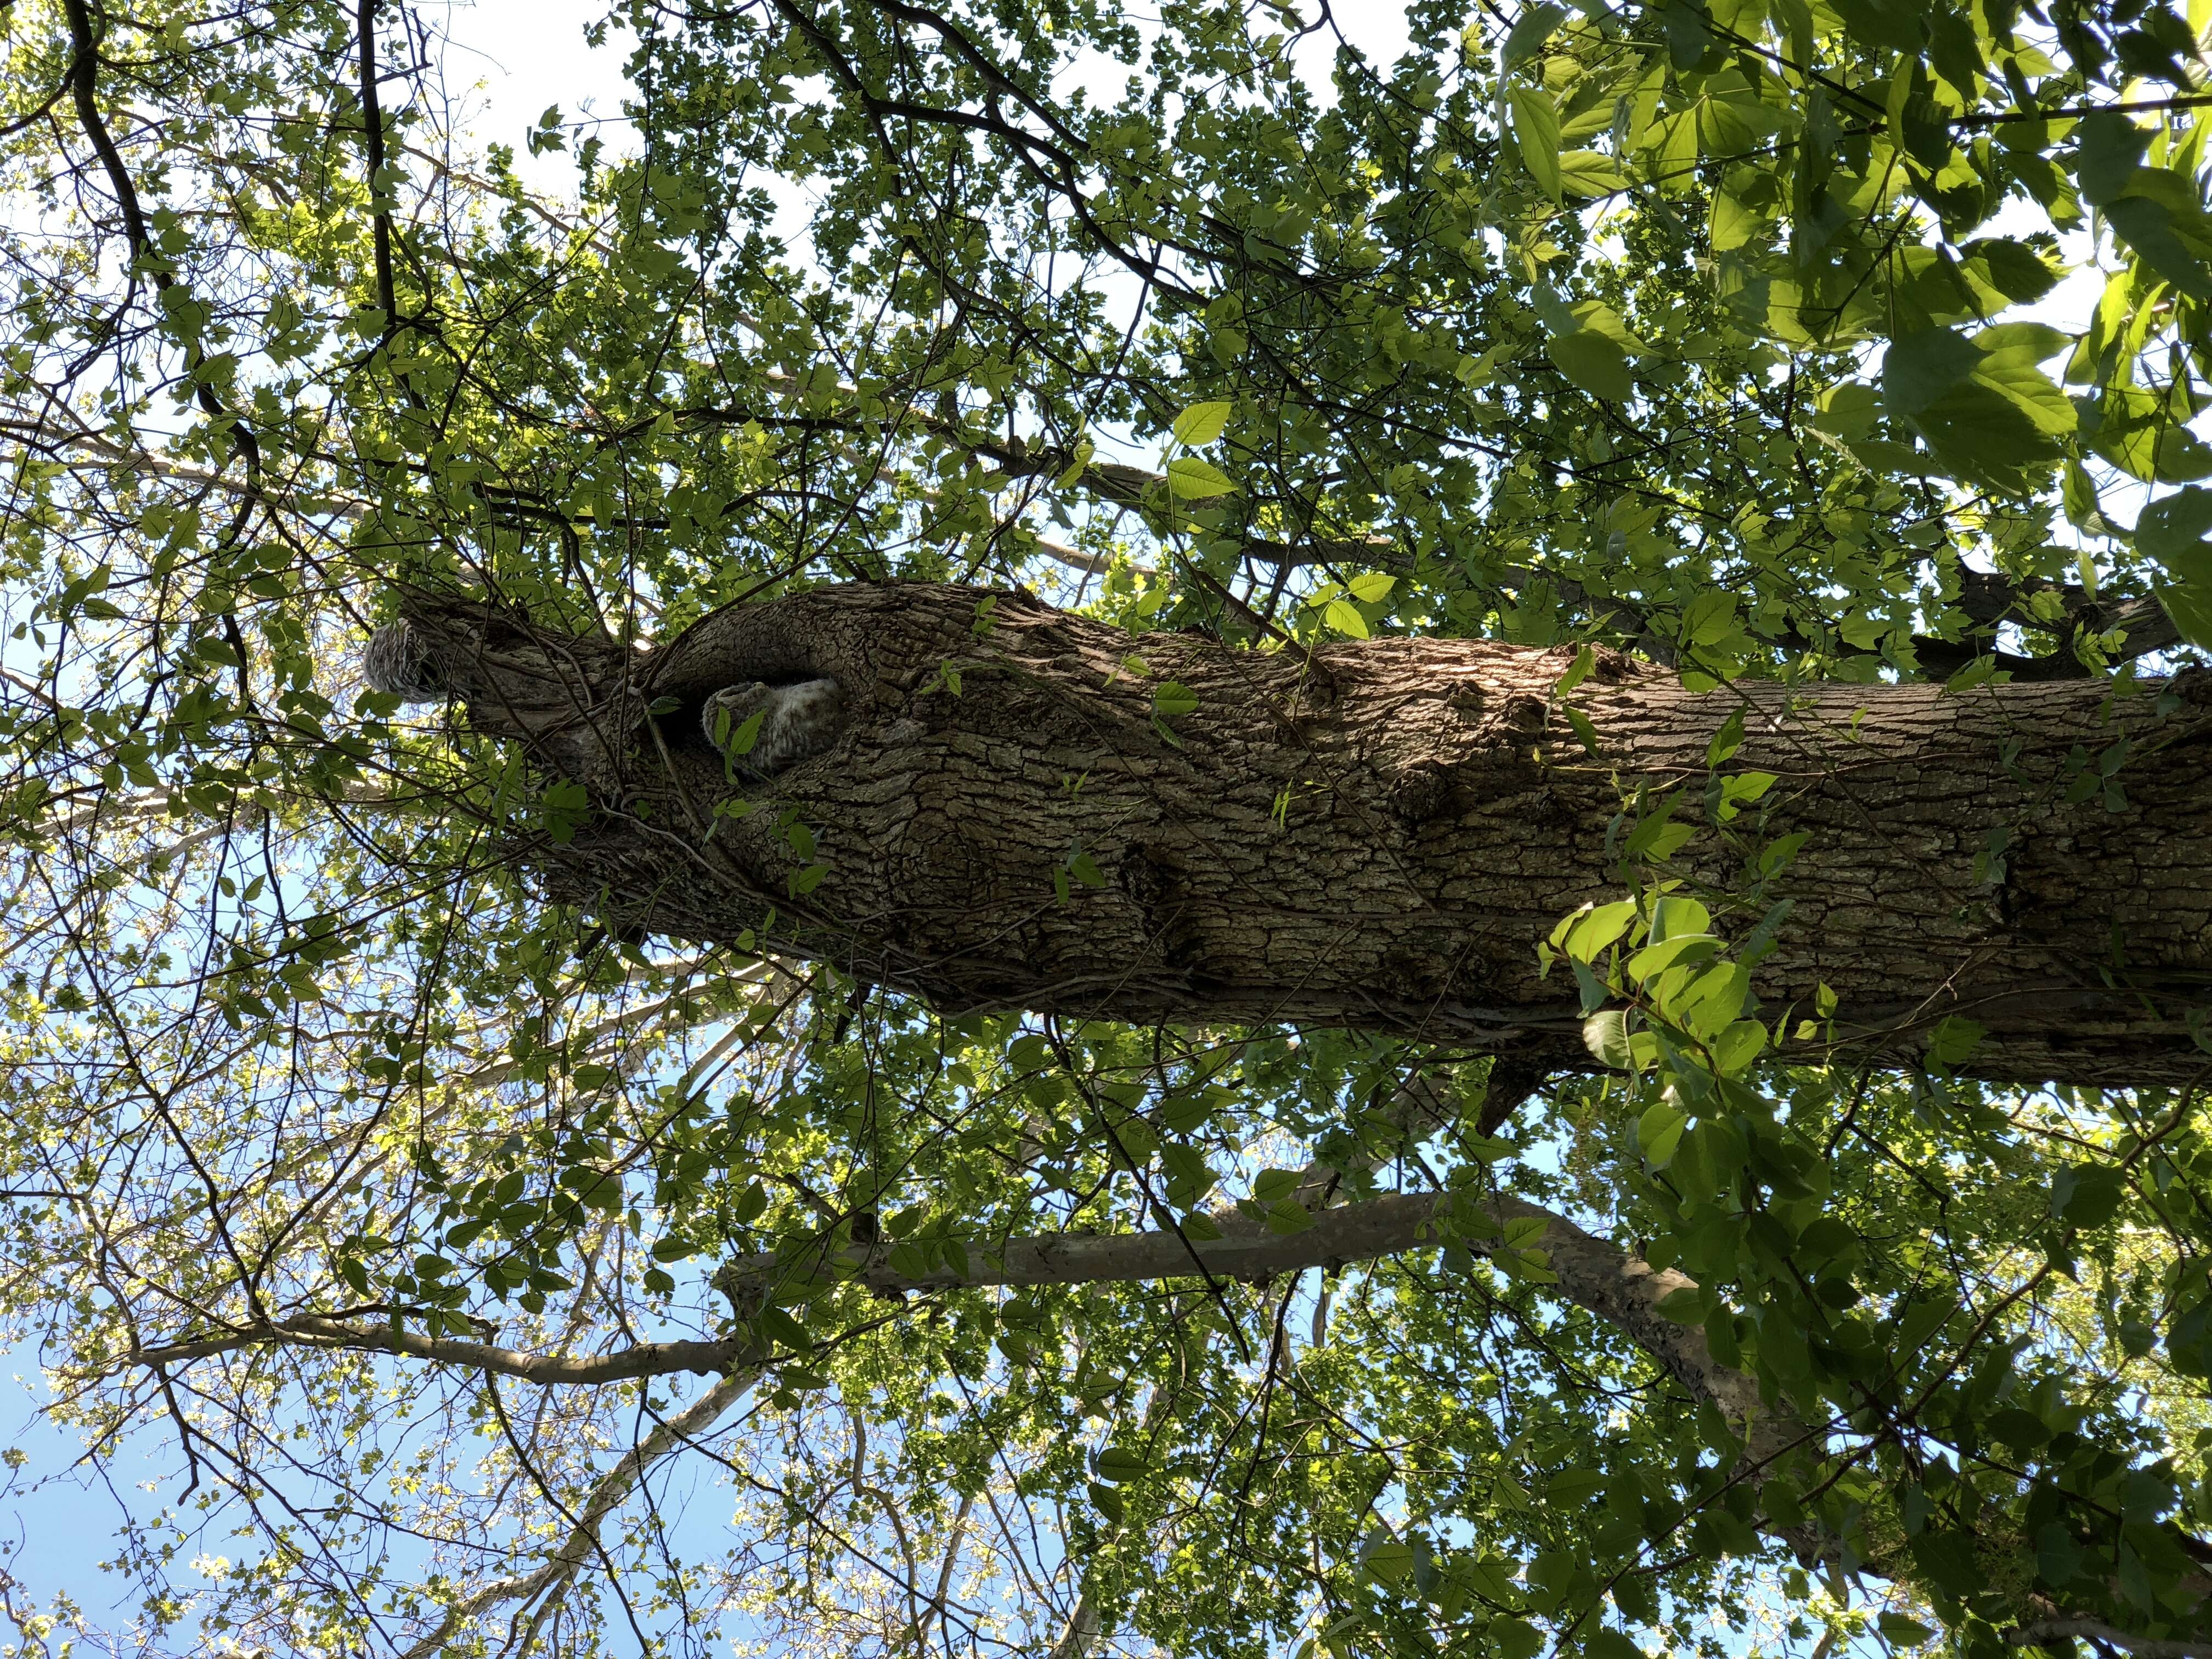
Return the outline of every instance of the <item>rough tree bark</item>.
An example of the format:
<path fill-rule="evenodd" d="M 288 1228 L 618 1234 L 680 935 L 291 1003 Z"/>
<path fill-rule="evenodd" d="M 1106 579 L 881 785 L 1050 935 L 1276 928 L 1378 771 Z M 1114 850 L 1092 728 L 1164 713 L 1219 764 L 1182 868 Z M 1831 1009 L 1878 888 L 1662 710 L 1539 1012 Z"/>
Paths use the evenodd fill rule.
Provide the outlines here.
<path fill-rule="evenodd" d="M 1012 1006 L 1130 1021 L 1340 1023 L 1516 1054 L 1545 1066 L 1588 1066 L 1572 986 L 1540 975 L 1534 946 L 1575 906 L 1620 896 L 1628 830 L 1672 790 L 1676 823 L 1700 826 L 1668 870 L 1719 895 L 1744 890 L 1747 861 L 1786 836 L 1808 839 L 1759 904 L 1793 904 L 1757 979 L 1769 1018 L 1828 985 L 1840 997 L 1837 1042 L 1858 1058 L 1910 1064 L 1933 1024 L 1958 1013 L 1989 1030 L 1967 1070 L 2023 1083 L 2184 1084 L 2211 1064 L 2191 1034 L 2212 969 L 2212 687 L 2192 677 L 2121 690 L 2099 681 L 1977 688 L 1749 683 L 1702 695 L 1612 654 L 1563 700 L 1573 650 L 1406 638 L 1260 652 L 1194 634 L 1134 636 L 1022 595 L 949 586 L 870 583 L 719 611 L 653 651 L 547 631 L 485 604 L 415 594 L 407 614 L 445 647 L 471 722 L 587 788 L 593 811 L 570 838 L 517 844 L 555 898 L 592 908 L 613 926 L 805 954 L 953 1010 Z M 836 677 L 846 707 L 835 746 L 764 783 L 740 787 L 696 729 L 700 702 L 733 681 Z M 1738 709 L 1746 735 L 1723 773 L 1771 772 L 1779 781 L 1725 827 L 1711 821 L 1708 744 Z M 1596 736 L 1593 756 L 1565 713 L 1571 703 Z"/>

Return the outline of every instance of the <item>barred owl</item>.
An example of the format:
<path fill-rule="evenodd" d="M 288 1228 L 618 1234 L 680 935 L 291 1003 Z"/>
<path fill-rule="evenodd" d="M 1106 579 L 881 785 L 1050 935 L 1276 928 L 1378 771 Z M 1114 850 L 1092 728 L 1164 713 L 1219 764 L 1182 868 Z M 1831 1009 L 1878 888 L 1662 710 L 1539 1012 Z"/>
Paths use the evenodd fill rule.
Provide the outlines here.
<path fill-rule="evenodd" d="M 726 687 L 708 696 L 701 711 L 701 728 L 709 744 L 726 755 L 740 772 L 763 778 L 823 750 L 832 740 L 842 709 L 842 691 L 836 681 L 824 677 L 777 687 L 755 681 Z M 742 755 L 734 751 L 733 740 L 757 713 L 762 719 L 750 749 Z"/>
<path fill-rule="evenodd" d="M 361 666 L 363 680 L 373 690 L 398 696 L 403 702 L 414 703 L 442 700 L 454 690 L 452 665 L 443 647 L 404 620 L 395 620 L 374 632 L 362 653 Z"/>

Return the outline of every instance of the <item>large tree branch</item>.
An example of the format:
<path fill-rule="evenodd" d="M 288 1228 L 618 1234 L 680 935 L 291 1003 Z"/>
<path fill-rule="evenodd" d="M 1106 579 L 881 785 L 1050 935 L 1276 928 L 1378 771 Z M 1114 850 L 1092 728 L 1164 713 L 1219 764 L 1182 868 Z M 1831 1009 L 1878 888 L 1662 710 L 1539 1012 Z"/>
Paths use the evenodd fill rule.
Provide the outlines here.
<path fill-rule="evenodd" d="M 136 1350 L 101 1369 L 107 1372 L 121 1367 L 159 1368 L 252 1347 L 291 1346 L 386 1352 L 506 1376 L 544 1386 L 597 1384 L 686 1372 L 719 1375 L 759 1362 L 757 1346 L 747 1336 L 642 1344 L 603 1355 L 534 1353 L 491 1344 L 392 1329 L 390 1325 L 301 1315 L 215 1337 Z"/>
<path fill-rule="evenodd" d="M 1559 690 L 1571 653 L 1490 642 L 1389 638 L 1255 652 L 1193 631 L 1130 635 L 1022 594 L 917 584 L 856 583 L 719 610 L 647 655 L 478 601 L 411 592 L 402 609 L 445 665 L 478 732 L 524 743 L 536 765 L 584 785 L 599 811 L 570 840 L 514 846 L 553 898 L 593 909 L 605 923 L 696 940 L 763 939 L 954 1011 L 1010 1007 L 1085 1018 L 1346 1024 L 1587 1067 L 1578 1005 L 1530 950 L 1567 908 L 1618 893 L 1623 800 L 1696 802 L 1725 720 L 1741 718 L 1746 735 L 1726 771 L 1777 781 L 1759 804 L 1759 834 L 1808 838 L 1783 884 L 1793 902 L 1759 982 L 1771 1006 L 1832 989 L 1842 1008 L 1828 1054 L 1911 1066 L 1943 1018 L 1971 1018 L 1987 1033 L 1970 1066 L 1987 1078 L 2143 1086 L 2196 1076 L 2181 1012 L 2202 998 L 2208 949 L 2196 915 L 2212 852 L 2201 805 L 2207 690 L 2193 678 L 2115 709 L 2094 684 L 2014 685 L 1956 696 L 1919 684 L 1783 686 L 1750 680 L 1710 697 L 1606 653 L 1563 711 Z M 737 816 L 726 764 L 684 714 L 732 684 L 834 678 L 842 700 L 817 757 L 775 774 L 779 811 L 797 810 L 825 851 L 800 891 L 776 814 Z M 2075 748 L 2130 743 L 2127 815 L 2068 791 Z M 1695 829 L 1668 864 L 1685 880 L 1735 882 L 1741 854 Z M 2083 969 L 2119 927 L 2129 940 L 2125 983 L 2107 988 Z M 1106 880 L 1056 903 L 1069 848 L 1085 848 Z M 1997 829 L 2009 838 L 2004 902 L 1991 897 L 1985 853 Z M 1170 683 L 1196 701 L 1164 732 L 1155 699 Z M 2147 887 L 2129 872 L 2154 864 L 2176 878 Z"/>
<path fill-rule="evenodd" d="M 735 1292 L 820 1279 L 848 1279 L 883 1292 L 903 1292 L 934 1289 L 1145 1281 L 1198 1277 L 1193 1253 L 1215 1277 L 1257 1281 L 1305 1269 L 1397 1255 L 1434 1241 L 1434 1222 L 1440 1200 L 1427 1194 L 1400 1194 L 1325 1212 L 1306 1230 L 1289 1235 L 1225 1226 L 1220 1239 L 1188 1241 L 1170 1230 L 1107 1235 L 1050 1234 L 967 1246 L 970 1261 L 966 1271 L 945 1263 L 916 1273 L 890 1266 L 894 1244 L 839 1249 L 826 1242 L 794 1254 L 763 1253 L 733 1258 L 716 1276 L 720 1287 Z"/>
<path fill-rule="evenodd" d="M 946 1262 L 915 1273 L 893 1266 L 891 1243 L 838 1249 L 828 1242 L 793 1254 L 764 1253 L 734 1258 L 716 1274 L 717 1286 L 735 1296 L 797 1283 L 842 1278 L 890 1295 L 935 1289 L 1171 1280 L 1197 1277 L 1199 1264 L 1217 1278 L 1251 1280 L 1397 1255 L 1435 1246 L 1449 1235 L 1474 1252 L 1492 1255 L 1504 1249 L 1504 1229 L 1514 1223 L 1540 1222 L 1542 1233 L 1523 1245 L 1545 1250 L 1560 1295 L 1613 1325 L 1702 1399 L 1711 1399 L 1735 1423 L 1748 1426 L 1770 1415 L 1751 1376 L 1717 1362 L 1707 1348 L 1702 1329 L 1677 1323 L 1659 1313 L 1659 1304 L 1676 1290 L 1696 1290 L 1695 1281 L 1673 1269 L 1658 1269 L 1550 1210 L 1509 1194 L 1480 1199 L 1475 1206 L 1499 1231 L 1486 1237 L 1449 1224 L 1459 1201 L 1455 1194 L 1395 1194 L 1321 1211 L 1302 1231 L 1285 1233 L 1241 1213 L 1221 1217 L 1218 1239 L 1202 1239 L 1165 1231 L 1106 1235 L 1054 1234 L 969 1244 L 965 1270 Z"/>

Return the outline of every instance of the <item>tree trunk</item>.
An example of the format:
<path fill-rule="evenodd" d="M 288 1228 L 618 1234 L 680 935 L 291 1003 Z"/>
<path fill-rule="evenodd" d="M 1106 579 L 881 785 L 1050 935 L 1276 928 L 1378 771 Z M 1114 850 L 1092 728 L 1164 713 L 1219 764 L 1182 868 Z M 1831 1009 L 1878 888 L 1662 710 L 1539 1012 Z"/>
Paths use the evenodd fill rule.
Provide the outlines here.
<path fill-rule="evenodd" d="M 408 614 L 447 644 L 471 721 L 586 787 L 595 810 L 565 842 L 546 836 L 518 847 L 556 898 L 594 908 L 614 926 L 808 955 L 953 1011 L 1012 1006 L 1134 1021 L 1341 1024 L 1518 1055 L 1544 1066 L 1588 1066 L 1575 988 L 1563 969 L 1541 975 L 1534 947 L 1576 906 L 1622 896 L 1628 836 L 1673 791 L 1674 823 L 1697 829 L 1666 866 L 1721 908 L 1766 848 L 1802 833 L 1803 847 L 1755 904 L 1721 924 L 1740 936 L 1779 897 L 1793 904 L 1756 979 L 1769 1021 L 1827 985 L 1839 996 L 1836 1040 L 1856 1058 L 1907 1064 L 1946 1015 L 1977 1021 L 1989 1034 L 1966 1069 L 2019 1083 L 2179 1084 L 2212 1063 L 2191 1035 L 2212 967 L 2212 793 L 2206 774 L 2212 690 L 2195 676 L 2121 690 L 2101 682 L 1978 688 L 1747 683 L 1700 695 L 1608 653 L 1565 700 L 1556 692 L 1576 653 L 1486 641 L 1384 639 L 1267 653 L 1189 634 L 1134 636 L 1019 595 L 921 585 L 854 585 L 716 611 L 656 651 L 544 633 L 489 607 L 416 595 Z M 763 783 L 740 787 L 698 731 L 698 705 L 725 684 L 827 675 L 841 683 L 845 712 L 835 746 Z M 1721 775 L 1775 774 L 1765 796 L 1717 824 L 1708 744 L 1738 709 L 1746 735 Z M 1587 716 L 1595 756 L 1565 712 Z"/>

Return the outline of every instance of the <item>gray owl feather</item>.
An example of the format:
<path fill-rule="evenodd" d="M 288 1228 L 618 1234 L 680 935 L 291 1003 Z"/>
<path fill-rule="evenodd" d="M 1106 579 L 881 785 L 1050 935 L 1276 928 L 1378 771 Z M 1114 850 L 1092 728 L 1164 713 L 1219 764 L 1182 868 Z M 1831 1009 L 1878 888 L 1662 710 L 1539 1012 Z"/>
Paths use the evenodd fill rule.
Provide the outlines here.
<path fill-rule="evenodd" d="M 778 687 L 755 681 L 728 686 L 708 696 L 701 711 L 701 727 L 708 741 L 743 773 L 763 778 L 825 750 L 833 739 L 842 711 L 842 691 L 836 679 L 823 678 Z M 734 742 L 757 713 L 762 719 L 750 750 L 735 753 Z"/>
<path fill-rule="evenodd" d="M 362 653 L 361 666 L 363 681 L 374 690 L 398 696 L 403 702 L 414 703 L 442 700 L 454 690 L 451 665 L 441 647 L 404 620 L 395 620 L 374 632 Z"/>

